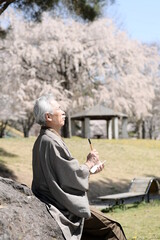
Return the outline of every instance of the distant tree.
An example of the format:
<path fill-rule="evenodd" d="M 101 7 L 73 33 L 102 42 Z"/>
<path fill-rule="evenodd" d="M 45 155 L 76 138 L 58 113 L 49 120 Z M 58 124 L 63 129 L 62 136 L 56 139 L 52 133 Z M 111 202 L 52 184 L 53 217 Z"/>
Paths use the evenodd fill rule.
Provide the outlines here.
<path fill-rule="evenodd" d="M 70 13 L 74 14 L 80 17 L 85 20 L 93 21 L 94 20 L 99 16 L 101 15 L 102 9 L 104 5 L 110 4 L 114 4 L 116 0 L 82 0 L 80 1 L 74 0 L 26 0 L 0 0 L 0 14 L 13 2 L 13 6 L 19 9 L 23 10 L 24 13 L 26 17 L 36 21 L 40 21 L 41 19 L 42 13 L 46 11 L 52 11 L 56 9 L 59 5 L 59 9 L 62 8 L 64 9 L 66 7 Z"/>
<path fill-rule="evenodd" d="M 57 100 L 61 100 L 62 105 L 65 109 L 69 101 L 67 93 L 63 89 L 60 83 L 58 83 L 56 79 L 52 78 L 50 81 L 50 85 L 46 83 L 44 76 L 37 79 L 34 73 L 35 69 L 35 65 L 38 55 L 34 54 L 34 49 L 30 48 L 26 43 L 26 39 L 22 39 L 18 36 L 18 32 L 11 30 L 11 31 L 6 38 L 0 41 L 0 69 L 1 73 L 0 78 L 0 89 L 1 93 L 0 98 L 0 108 L 1 112 L 0 117 L 1 124 L 0 125 L 0 129 L 1 137 L 3 137 L 7 123 L 11 120 L 17 123 L 18 128 L 24 132 L 24 136 L 27 137 L 29 136 L 29 131 L 34 123 L 33 112 L 33 107 L 35 99 L 47 92 L 52 92 Z M 24 23 L 17 22 L 22 31 L 24 31 Z M 34 56 L 33 58 L 32 53 Z"/>

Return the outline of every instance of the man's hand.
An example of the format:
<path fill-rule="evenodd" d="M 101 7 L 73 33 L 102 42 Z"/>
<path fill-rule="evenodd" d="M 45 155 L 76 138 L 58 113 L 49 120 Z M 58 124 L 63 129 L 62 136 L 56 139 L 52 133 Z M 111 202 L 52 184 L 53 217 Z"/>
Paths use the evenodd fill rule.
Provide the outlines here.
<path fill-rule="evenodd" d="M 95 167 L 91 168 L 91 171 L 90 169 L 91 174 L 95 174 L 103 170 L 104 166 L 104 161 L 103 163 L 99 161 L 99 164 L 94 166 Z"/>
<path fill-rule="evenodd" d="M 97 151 L 95 150 L 97 149 L 94 149 L 88 154 L 86 163 L 85 163 L 88 167 L 90 171 L 94 166 L 98 165 L 98 166 L 94 172 L 94 173 L 98 173 L 98 172 L 102 171 L 103 167 L 104 169 L 104 164 L 100 162 L 99 157 L 99 155 Z M 91 172 L 92 174 L 92 171 Z"/>

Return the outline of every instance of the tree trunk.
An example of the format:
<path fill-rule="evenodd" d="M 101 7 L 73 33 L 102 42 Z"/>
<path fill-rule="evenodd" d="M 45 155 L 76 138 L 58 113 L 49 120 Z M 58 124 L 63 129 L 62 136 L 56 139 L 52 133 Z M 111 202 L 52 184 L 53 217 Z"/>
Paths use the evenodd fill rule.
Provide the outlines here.
<path fill-rule="evenodd" d="M 4 136 L 4 134 L 8 121 L 1 121 L 0 126 L 0 138 L 3 138 Z"/>
<path fill-rule="evenodd" d="M 149 137 L 150 139 L 154 139 L 155 137 L 155 125 L 153 119 L 153 117 L 150 121 L 149 130 Z"/>
<path fill-rule="evenodd" d="M 65 120 L 65 124 L 62 129 L 61 131 L 61 135 L 65 138 L 70 138 L 72 134 L 71 133 L 71 123 L 70 114 L 68 111 L 68 113 Z"/>
<path fill-rule="evenodd" d="M 33 125 L 34 124 L 34 120 L 33 113 L 29 112 L 31 113 L 27 113 L 26 119 L 21 120 L 20 123 L 21 124 L 23 129 L 23 133 L 25 138 L 29 137 L 29 132 Z"/>
<path fill-rule="evenodd" d="M 140 119 L 137 124 L 138 128 L 138 139 L 141 139 L 142 137 L 142 123 Z"/>
<path fill-rule="evenodd" d="M 146 129 L 145 122 L 146 121 L 142 120 L 142 139 L 145 139 L 146 137 Z"/>
<path fill-rule="evenodd" d="M 141 119 L 141 121 L 140 119 L 137 123 L 138 133 L 138 139 L 145 139 L 146 137 L 146 130 L 145 121 Z"/>
<path fill-rule="evenodd" d="M 23 129 L 24 137 L 27 138 L 29 137 L 29 129 L 25 128 Z"/>

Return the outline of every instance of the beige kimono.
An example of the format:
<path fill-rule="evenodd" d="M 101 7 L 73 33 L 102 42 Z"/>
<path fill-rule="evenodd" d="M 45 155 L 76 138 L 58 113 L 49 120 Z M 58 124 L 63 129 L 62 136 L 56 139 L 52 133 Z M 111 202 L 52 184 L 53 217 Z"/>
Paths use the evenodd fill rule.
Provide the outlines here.
<path fill-rule="evenodd" d="M 71 155 L 68 149 L 62 139 L 49 129 L 41 129 L 40 134 L 35 143 L 33 149 L 33 175 L 32 190 L 35 195 L 42 201 L 46 203 L 48 209 L 51 214 L 55 219 L 59 225 L 66 239 L 75 240 L 79 240 L 81 237 L 84 222 L 84 218 L 89 218 L 91 215 L 88 200 L 86 193 L 88 189 L 88 184 L 89 170 L 86 165 L 79 166 L 78 160 L 74 159 Z"/>

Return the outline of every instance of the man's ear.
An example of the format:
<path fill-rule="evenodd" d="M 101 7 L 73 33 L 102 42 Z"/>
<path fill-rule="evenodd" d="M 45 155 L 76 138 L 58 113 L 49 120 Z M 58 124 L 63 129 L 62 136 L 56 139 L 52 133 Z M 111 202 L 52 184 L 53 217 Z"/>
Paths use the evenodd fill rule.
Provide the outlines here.
<path fill-rule="evenodd" d="M 48 112 L 47 114 L 46 112 L 45 117 L 46 122 L 51 122 L 52 120 L 51 116 Z"/>

